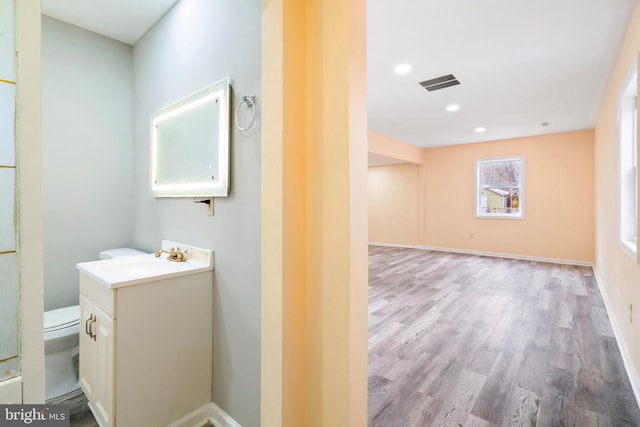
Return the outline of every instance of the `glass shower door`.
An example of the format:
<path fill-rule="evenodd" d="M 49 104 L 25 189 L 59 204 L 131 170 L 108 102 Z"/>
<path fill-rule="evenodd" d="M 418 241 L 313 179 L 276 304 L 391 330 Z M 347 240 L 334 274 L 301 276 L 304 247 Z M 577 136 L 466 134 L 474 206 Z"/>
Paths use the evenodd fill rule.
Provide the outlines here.
<path fill-rule="evenodd" d="M 15 189 L 16 171 L 14 133 L 16 89 L 15 54 L 15 17 L 13 0 L 0 0 L 0 382 L 18 376 L 20 372 L 19 347 L 18 302 L 19 295 L 18 288 L 16 245 L 16 210 Z"/>

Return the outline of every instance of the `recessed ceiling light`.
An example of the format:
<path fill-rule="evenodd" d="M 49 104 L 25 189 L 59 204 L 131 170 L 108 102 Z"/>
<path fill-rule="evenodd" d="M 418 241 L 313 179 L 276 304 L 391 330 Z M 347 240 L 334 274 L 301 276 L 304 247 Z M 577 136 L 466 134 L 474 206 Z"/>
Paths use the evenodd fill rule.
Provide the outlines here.
<path fill-rule="evenodd" d="M 446 108 L 447 111 L 452 112 L 458 111 L 460 108 L 460 106 L 456 104 L 450 104 L 452 105 L 448 105 Z"/>
<path fill-rule="evenodd" d="M 412 69 L 411 65 L 406 63 L 404 64 L 400 64 L 395 67 L 395 72 L 398 74 L 405 74 L 409 73 Z"/>
<path fill-rule="evenodd" d="M 481 133 L 486 131 L 486 128 L 482 127 L 476 127 L 475 130 L 476 133 Z"/>

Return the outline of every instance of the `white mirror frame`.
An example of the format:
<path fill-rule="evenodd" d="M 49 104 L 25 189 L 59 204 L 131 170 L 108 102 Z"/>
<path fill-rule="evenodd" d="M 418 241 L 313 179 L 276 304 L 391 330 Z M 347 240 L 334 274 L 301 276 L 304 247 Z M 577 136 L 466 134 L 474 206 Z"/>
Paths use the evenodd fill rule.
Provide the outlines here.
<path fill-rule="evenodd" d="M 229 79 L 225 78 L 193 94 L 157 111 L 152 115 L 151 126 L 151 135 L 150 188 L 152 197 L 227 197 L 229 192 L 229 148 L 230 144 L 229 121 L 229 108 L 230 88 Z M 158 164 L 157 123 L 180 114 L 186 113 L 193 107 L 217 98 L 219 102 L 219 117 L 213 119 L 218 121 L 219 134 L 217 143 L 218 179 L 209 181 L 179 182 L 158 184 L 156 179 L 159 175 Z"/>

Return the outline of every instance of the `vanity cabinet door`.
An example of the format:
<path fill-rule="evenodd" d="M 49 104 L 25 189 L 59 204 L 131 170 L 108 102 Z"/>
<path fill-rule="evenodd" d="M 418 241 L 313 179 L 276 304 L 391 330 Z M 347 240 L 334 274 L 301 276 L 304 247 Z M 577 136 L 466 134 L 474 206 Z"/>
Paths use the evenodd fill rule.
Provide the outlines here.
<path fill-rule="evenodd" d="M 98 306 L 94 306 L 94 313 L 96 320 L 94 332 L 96 336 L 95 345 L 95 349 L 97 353 L 95 357 L 95 369 L 93 397 L 93 402 L 96 410 L 99 416 L 103 421 L 102 425 L 107 426 L 114 426 L 114 402 L 114 345 L 115 321 Z"/>
<path fill-rule="evenodd" d="M 93 319 L 93 303 L 87 299 L 84 295 L 80 294 L 79 302 L 80 314 L 79 351 L 80 355 L 79 364 L 79 379 L 80 385 L 88 400 L 92 402 L 95 380 L 94 381 L 95 369 L 94 370 L 96 352 L 94 343 L 90 333 L 91 324 Z"/>
<path fill-rule="evenodd" d="M 107 427 L 114 426 L 114 351 L 115 321 L 97 305 L 80 293 L 80 295 L 80 370 L 80 383 L 94 415 L 98 419 L 100 426 Z"/>

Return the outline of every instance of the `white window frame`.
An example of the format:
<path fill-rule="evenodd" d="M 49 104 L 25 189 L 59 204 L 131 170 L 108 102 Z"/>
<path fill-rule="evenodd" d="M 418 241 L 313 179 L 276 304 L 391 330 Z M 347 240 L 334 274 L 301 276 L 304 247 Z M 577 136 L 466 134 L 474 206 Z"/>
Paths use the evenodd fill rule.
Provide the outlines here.
<path fill-rule="evenodd" d="M 475 218 L 504 219 L 525 219 L 525 204 L 526 200 L 525 189 L 525 155 L 518 155 L 520 156 L 498 157 L 479 159 L 475 161 Z M 482 165 L 486 163 L 500 162 L 501 161 L 520 161 L 520 171 L 518 187 L 519 187 L 518 200 L 518 213 L 489 213 L 481 211 L 481 204 L 480 187 L 481 183 L 480 170 Z"/>
<path fill-rule="evenodd" d="M 638 80 L 637 63 L 635 61 L 621 90 L 618 102 L 618 128 L 619 150 L 619 239 L 621 245 L 625 252 L 633 259 L 636 264 L 640 265 L 640 257 L 638 251 L 637 235 L 639 226 L 638 221 L 638 199 L 640 195 L 638 177 L 638 109 L 637 105 L 638 89 Z"/>

